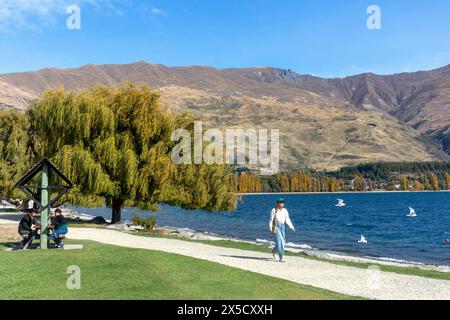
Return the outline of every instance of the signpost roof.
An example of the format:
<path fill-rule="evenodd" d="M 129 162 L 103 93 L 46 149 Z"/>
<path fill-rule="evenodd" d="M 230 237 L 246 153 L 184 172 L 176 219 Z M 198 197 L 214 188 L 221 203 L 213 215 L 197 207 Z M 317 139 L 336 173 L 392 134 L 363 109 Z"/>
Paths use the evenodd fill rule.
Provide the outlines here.
<path fill-rule="evenodd" d="M 40 162 L 33 167 L 30 171 L 23 176 L 15 186 L 23 191 L 33 200 L 37 203 L 40 211 L 50 207 L 55 203 L 66 193 L 73 187 L 73 184 L 68 177 L 65 176 L 60 169 L 59 169 L 47 158 L 43 158 Z M 42 172 L 44 166 L 47 166 L 49 172 L 57 173 L 55 174 L 62 179 L 65 184 L 61 185 L 49 186 L 45 187 L 49 190 L 59 190 L 58 194 L 54 199 L 50 199 L 47 205 L 45 206 L 42 205 L 40 197 L 37 191 L 33 192 L 32 188 L 42 189 L 42 186 L 32 185 L 29 184 L 32 179 Z"/>

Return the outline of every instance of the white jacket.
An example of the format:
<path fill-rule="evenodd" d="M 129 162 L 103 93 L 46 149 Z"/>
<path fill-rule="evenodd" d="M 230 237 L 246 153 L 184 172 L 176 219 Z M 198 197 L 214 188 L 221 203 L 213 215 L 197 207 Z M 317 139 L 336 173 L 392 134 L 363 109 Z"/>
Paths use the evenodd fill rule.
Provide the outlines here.
<path fill-rule="evenodd" d="M 276 224 L 287 224 L 287 225 L 291 230 L 295 232 L 295 229 L 290 219 L 289 215 L 288 210 L 284 208 L 280 210 L 275 209 L 274 207 L 271 212 L 269 224 L 269 230 L 272 231 L 272 227 L 274 219 L 275 219 Z"/>

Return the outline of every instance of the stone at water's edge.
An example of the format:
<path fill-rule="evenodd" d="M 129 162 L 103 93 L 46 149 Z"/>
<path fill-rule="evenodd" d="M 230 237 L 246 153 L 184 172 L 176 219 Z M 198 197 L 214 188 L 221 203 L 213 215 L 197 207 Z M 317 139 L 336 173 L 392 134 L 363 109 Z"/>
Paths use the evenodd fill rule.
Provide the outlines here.
<path fill-rule="evenodd" d="M 107 226 L 106 228 L 109 229 L 121 231 L 135 231 L 142 230 L 143 228 L 139 226 L 135 226 L 130 223 L 125 221 L 126 222 L 120 222 L 116 224 L 112 224 Z"/>
<path fill-rule="evenodd" d="M 107 222 L 103 217 L 99 216 L 96 217 L 89 221 L 90 223 L 99 224 L 107 224 Z"/>

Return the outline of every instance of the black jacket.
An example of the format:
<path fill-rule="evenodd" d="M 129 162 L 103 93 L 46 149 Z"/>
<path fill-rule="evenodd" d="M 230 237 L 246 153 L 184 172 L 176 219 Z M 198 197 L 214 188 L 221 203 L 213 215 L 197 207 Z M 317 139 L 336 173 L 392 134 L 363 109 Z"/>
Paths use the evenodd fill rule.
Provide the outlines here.
<path fill-rule="evenodd" d="M 67 224 L 66 218 L 62 215 L 58 215 L 60 216 L 53 217 L 51 220 L 51 224 L 55 226 L 55 229 L 59 229 L 62 226 Z"/>
<path fill-rule="evenodd" d="M 37 224 L 38 223 L 36 219 L 31 216 L 30 214 L 25 214 L 21 219 L 19 223 L 18 232 L 21 235 L 27 235 L 32 232 L 32 229 L 31 228 L 33 224 Z"/>

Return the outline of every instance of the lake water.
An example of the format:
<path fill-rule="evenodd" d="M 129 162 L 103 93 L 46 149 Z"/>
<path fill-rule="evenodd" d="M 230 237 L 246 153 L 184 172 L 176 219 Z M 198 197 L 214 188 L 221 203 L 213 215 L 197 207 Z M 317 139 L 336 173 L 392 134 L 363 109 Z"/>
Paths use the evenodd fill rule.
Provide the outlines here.
<path fill-rule="evenodd" d="M 281 195 L 286 201 L 286 207 L 289 211 L 292 220 L 297 229 L 297 233 L 287 232 L 287 242 L 294 246 L 337 252 L 352 255 L 409 261 L 450 266 L 450 245 L 445 244 L 445 239 L 450 239 L 450 192 L 423 192 L 421 193 L 358 193 L 336 194 L 291 194 Z M 273 241 L 268 229 L 269 213 L 279 195 L 245 195 L 236 212 L 229 213 L 208 213 L 200 211 L 189 211 L 165 205 L 155 215 L 160 226 L 182 227 L 215 234 L 255 241 Z M 112 212 L 107 208 L 73 208 L 80 212 L 110 218 Z M 130 219 L 133 212 L 144 216 L 152 214 L 133 208 L 125 208 L 122 214 L 122 219 Z M 406 217 L 409 205 L 417 211 L 417 217 L 413 218 Z M 341 208 L 335 207 L 338 198 L 344 199 L 347 206 Z M 361 232 L 367 238 L 368 244 L 358 244 Z"/>

